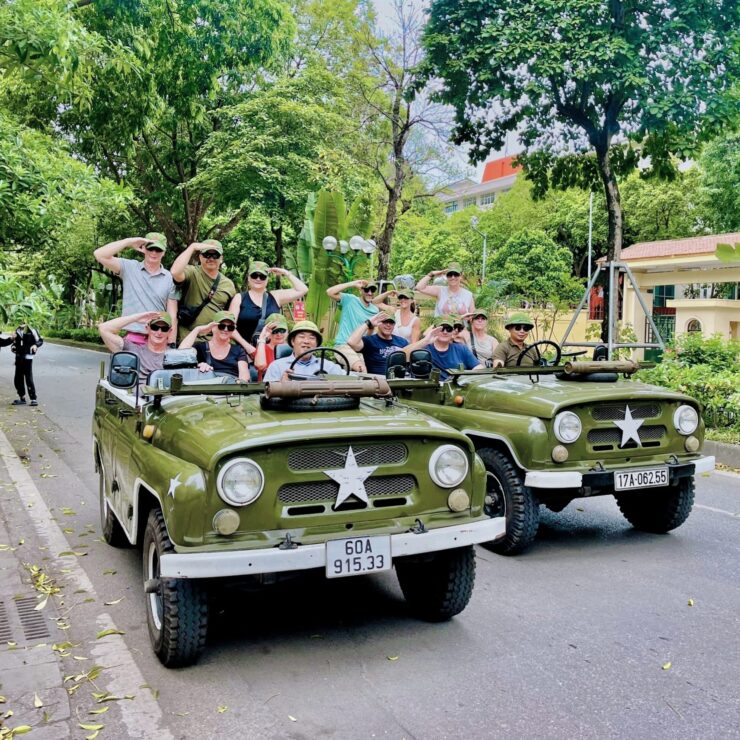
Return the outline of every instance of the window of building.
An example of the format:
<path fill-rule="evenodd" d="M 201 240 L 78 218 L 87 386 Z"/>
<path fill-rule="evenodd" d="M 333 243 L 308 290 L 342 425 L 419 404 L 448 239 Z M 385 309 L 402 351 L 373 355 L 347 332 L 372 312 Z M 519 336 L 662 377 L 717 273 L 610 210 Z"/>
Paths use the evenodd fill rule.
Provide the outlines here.
<path fill-rule="evenodd" d="M 653 294 L 653 306 L 662 308 L 666 306 L 666 301 L 675 298 L 675 285 L 658 285 L 654 287 Z"/>
<path fill-rule="evenodd" d="M 471 206 L 475 206 L 476 204 L 476 198 L 474 197 L 469 197 L 464 199 L 463 208 L 467 208 Z"/>
<path fill-rule="evenodd" d="M 494 203 L 495 199 L 495 193 L 490 193 L 482 196 L 480 202 L 480 206 L 490 205 Z"/>
<path fill-rule="evenodd" d="M 702 329 L 701 322 L 696 319 L 690 319 L 687 325 L 687 332 L 691 333 L 693 332 L 697 333 L 701 333 Z"/>
<path fill-rule="evenodd" d="M 450 214 L 456 212 L 458 209 L 458 203 L 457 201 L 453 201 L 449 203 L 448 203 L 445 208 L 445 212 L 446 214 Z"/>

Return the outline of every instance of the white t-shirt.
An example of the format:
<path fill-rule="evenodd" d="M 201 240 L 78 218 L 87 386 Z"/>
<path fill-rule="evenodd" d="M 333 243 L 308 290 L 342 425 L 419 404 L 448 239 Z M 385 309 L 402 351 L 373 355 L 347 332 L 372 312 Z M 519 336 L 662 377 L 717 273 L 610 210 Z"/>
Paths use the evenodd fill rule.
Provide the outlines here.
<path fill-rule="evenodd" d="M 473 296 L 471 292 L 465 288 L 461 288 L 455 293 L 450 293 L 448 286 L 440 286 L 440 291 L 435 308 L 435 316 L 449 315 L 450 314 L 461 315 L 473 311 Z"/>
<path fill-rule="evenodd" d="M 395 324 L 393 335 L 403 338 L 410 342 L 413 328 L 416 321 L 418 321 L 418 318 L 412 314 L 412 320 L 405 326 L 401 324 L 401 312 L 399 308 L 394 314 Z"/>

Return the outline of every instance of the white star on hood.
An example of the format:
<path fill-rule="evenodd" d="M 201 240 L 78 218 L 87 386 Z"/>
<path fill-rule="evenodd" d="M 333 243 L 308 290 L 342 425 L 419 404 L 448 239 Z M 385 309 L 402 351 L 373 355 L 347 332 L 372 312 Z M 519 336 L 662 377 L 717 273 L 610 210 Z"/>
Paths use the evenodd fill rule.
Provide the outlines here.
<path fill-rule="evenodd" d="M 347 455 L 344 469 L 329 470 L 325 471 L 326 475 L 339 484 L 339 489 L 336 501 L 333 508 L 336 509 L 350 497 L 354 495 L 358 500 L 369 503 L 364 481 L 376 470 L 377 466 L 358 467 L 354 453 L 350 445 Z"/>
<path fill-rule="evenodd" d="M 641 446 L 638 430 L 646 420 L 642 419 L 633 419 L 631 412 L 628 405 L 625 406 L 625 420 L 614 420 L 613 423 L 622 430 L 622 438 L 619 447 L 624 447 L 627 442 L 632 439 L 637 443 L 638 447 Z"/>
<path fill-rule="evenodd" d="M 173 500 L 175 497 L 175 492 L 177 488 L 181 485 L 182 481 L 179 480 L 180 476 L 179 472 L 176 477 L 170 479 L 169 490 L 168 488 L 167 496 L 172 496 Z"/>

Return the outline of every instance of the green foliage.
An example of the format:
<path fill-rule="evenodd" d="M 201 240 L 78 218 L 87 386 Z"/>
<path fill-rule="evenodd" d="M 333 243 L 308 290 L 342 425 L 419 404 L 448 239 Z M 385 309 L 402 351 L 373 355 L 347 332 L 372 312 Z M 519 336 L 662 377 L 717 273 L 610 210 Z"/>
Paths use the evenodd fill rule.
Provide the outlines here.
<path fill-rule="evenodd" d="M 740 342 L 723 340 L 719 334 L 704 340 L 699 334 L 688 333 L 677 337 L 666 351 L 662 362 L 654 368 L 639 371 L 639 380 L 673 389 L 687 394 L 699 400 L 704 407 L 704 418 L 708 426 L 730 428 L 740 432 Z"/>
<path fill-rule="evenodd" d="M 47 325 L 58 304 L 58 296 L 49 288 L 43 285 L 32 286 L 21 274 L 11 271 L 3 264 L 4 269 L 0 273 L 0 323 L 14 328 L 23 322 L 27 322 L 40 329 Z"/>
<path fill-rule="evenodd" d="M 583 281 L 572 276 L 572 255 L 566 247 L 560 247 L 541 230 L 526 229 L 511 237 L 496 253 L 491 262 L 492 272 L 503 281 L 502 294 L 511 297 L 518 296 L 528 303 L 540 305 L 553 301 L 575 302 L 583 295 Z"/>
<path fill-rule="evenodd" d="M 102 340 L 97 329 L 89 328 L 53 328 L 45 330 L 45 337 L 54 338 L 68 339 L 80 342 L 101 345 Z"/>
<path fill-rule="evenodd" d="M 740 231 L 740 131 L 725 134 L 706 145 L 700 160 L 702 175 L 702 202 L 706 215 L 709 229 L 714 233 L 720 233 Z"/>
<path fill-rule="evenodd" d="M 716 248 L 716 255 L 719 260 L 723 262 L 740 262 L 740 243 L 736 243 L 733 245 L 729 244 L 719 243 Z"/>
<path fill-rule="evenodd" d="M 653 172 L 663 177 L 676 174 L 672 154 L 683 160 L 695 154 L 700 143 L 737 115 L 737 81 L 740 70 L 740 20 L 735 3 L 707 3 L 703 0 L 672 0 L 604 3 L 600 0 L 536 0 L 522 4 L 495 0 L 433 0 L 425 33 L 427 75 L 444 81 L 438 98 L 454 107 L 456 116 L 455 141 L 470 143 L 473 158 L 478 162 L 490 151 L 503 148 L 508 133 L 516 130 L 525 150 L 519 161 L 536 176 L 538 195 L 548 187 L 593 187 L 597 181 L 603 184 L 611 216 L 609 254 L 622 245 L 617 219 L 620 211 L 616 176 L 636 167 L 640 155 L 649 155 Z M 617 132 L 632 138 L 641 148 L 612 145 Z"/>

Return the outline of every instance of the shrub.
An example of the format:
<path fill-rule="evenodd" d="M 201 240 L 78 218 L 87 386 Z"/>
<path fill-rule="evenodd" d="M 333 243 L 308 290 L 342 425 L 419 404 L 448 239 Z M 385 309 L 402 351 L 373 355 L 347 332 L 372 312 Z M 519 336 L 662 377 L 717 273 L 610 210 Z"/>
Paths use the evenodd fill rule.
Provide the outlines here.
<path fill-rule="evenodd" d="M 690 367 L 700 365 L 706 365 L 719 372 L 726 371 L 740 372 L 740 342 L 732 340 L 725 341 L 719 333 L 705 340 L 699 333 L 687 333 L 679 336 L 670 344 L 665 354 L 665 360 L 674 362 L 684 367 Z"/>
<path fill-rule="evenodd" d="M 44 335 L 50 338 L 56 338 L 69 339 L 77 341 L 98 344 L 103 344 L 97 329 L 87 328 L 56 328 L 45 330 Z"/>

